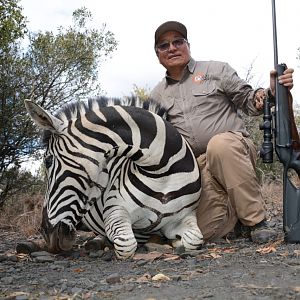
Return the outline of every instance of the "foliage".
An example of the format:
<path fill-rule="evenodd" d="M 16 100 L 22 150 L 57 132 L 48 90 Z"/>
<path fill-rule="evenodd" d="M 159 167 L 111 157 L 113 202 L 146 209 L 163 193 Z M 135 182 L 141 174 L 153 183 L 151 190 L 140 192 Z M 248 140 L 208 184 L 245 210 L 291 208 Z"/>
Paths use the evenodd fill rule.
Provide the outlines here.
<path fill-rule="evenodd" d="M 258 177 L 261 182 L 267 183 L 276 180 L 282 180 L 282 164 L 280 163 L 278 158 L 274 151 L 273 159 L 273 163 L 269 164 L 270 163 L 262 163 L 262 159 L 258 159 L 256 169 Z M 264 121 L 262 116 L 255 118 L 247 116 L 243 114 L 242 116 L 246 126 L 247 130 L 249 133 L 251 138 L 254 142 L 259 152 L 263 142 L 263 131 L 259 130 L 259 125 Z M 299 106 L 295 105 L 294 108 L 294 113 L 296 125 L 297 125 L 299 129 L 300 120 L 300 110 Z M 275 142 L 273 137 L 273 144 Z M 275 151 L 275 144 L 274 149 Z"/>
<path fill-rule="evenodd" d="M 43 196 L 42 193 L 28 193 L 24 191 L 20 193 L 17 193 L 9 198 L 7 200 L 0 211 L 0 229 L 6 229 L 10 230 L 17 231 L 28 237 L 39 233 L 41 221 L 42 213 Z"/>
<path fill-rule="evenodd" d="M 136 85 L 134 85 L 133 88 L 133 94 L 137 97 L 142 101 L 144 101 L 149 98 L 150 93 L 150 89 L 146 87 L 145 88 L 141 87 L 139 87 Z"/>
<path fill-rule="evenodd" d="M 5 184 L 6 182 L 6 187 L 0 194 L 0 203 L 3 204 L 5 199 L 18 195 L 25 193 L 35 194 L 44 191 L 44 182 L 42 174 L 39 173 L 34 175 L 30 172 L 26 170 L 22 170 L 18 167 L 13 167 L 8 169 L 5 173 L 6 177 Z"/>
<path fill-rule="evenodd" d="M 281 180 L 282 174 L 282 166 L 274 152 L 273 159 L 273 163 L 270 164 L 264 163 L 260 157 L 258 158 L 256 166 L 256 172 L 259 179 L 261 183 L 267 183 L 272 181 L 276 179 Z M 258 155 L 263 142 L 263 131 L 260 130 L 260 124 L 263 123 L 263 116 L 253 117 L 246 115 L 242 112 L 240 112 L 248 132 L 257 149 Z M 253 74 L 255 60 L 253 60 L 246 72 L 245 76 L 245 80 L 249 83 L 255 88 L 257 88 L 261 86 L 260 82 L 254 82 L 255 78 L 254 73 Z"/>
<path fill-rule="evenodd" d="M 23 37 L 26 32 L 26 21 L 25 17 L 21 14 L 21 9 L 18 5 L 18 0 L 0 0 L 0 53 L 4 55 L 3 49 L 10 46 L 13 42 Z"/>
<path fill-rule="evenodd" d="M 106 30 L 104 24 L 102 30 L 89 29 L 85 27 L 87 20 L 91 15 L 86 9 L 79 9 L 73 13 L 74 21 L 74 26 L 67 29 L 60 27 L 56 35 L 50 32 L 30 34 L 29 38 L 30 42 L 30 47 L 24 58 L 28 63 L 32 75 L 30 85 L 32 88 L 31 98 L 36 99 L 39 104 L 47 109 L 56 108 L 66 102 L 77 99 L 100 92 L 100 85 L 97 83 L 99 67 L 102 58 L 107 56 L 116 48 L 117 44 L 112 33 Z"/>
<path fill-rule="evenodd" d="M 91 18 L 91 13 L 85 8 L 78 9 L 73 14 L 73 25 L 68 28 L 59 27 L 57 35 L 49 31 L 45 32 L 27 33 L 25 19 L 22 15 L 21 9 L 18 5 L 18 0 L 5 1 L 1 0 L 0 35 L 0 70 L 1 74 L 0 95 L 0 187 L 3 191 L 0 200 L 0 208 L 6 197 L 19 187 L 17 174 L 20 170 L 21 163 L 38 150 L 38 133 L 36 128 L 29 119 L 24 106 L 24 99 L 30 98 L 49 110 L 55 109 L 72 100 L 76 101 L 82 98 L 97 95 L 101 90 L 98 82 L 98 73 L 101 62 L 113 52 L 117 45 L 113 33 L 107 31 L 105 25 L 99 30 L 90 28 L 87 25 Z M 28 46 L 24 51 L 21 46 L 26 34 Z M 10 175 L 13 171 L 16 180 L 11 180 Z"/>

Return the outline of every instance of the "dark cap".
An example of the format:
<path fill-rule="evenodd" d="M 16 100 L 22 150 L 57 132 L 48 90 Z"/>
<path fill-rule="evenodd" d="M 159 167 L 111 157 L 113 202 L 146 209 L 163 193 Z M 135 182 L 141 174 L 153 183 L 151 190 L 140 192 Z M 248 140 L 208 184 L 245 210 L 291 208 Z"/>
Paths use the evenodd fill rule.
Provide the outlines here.
<path fill-rule="evenodd" d="M 187 30 L 185 26 L 181 23 L 176 21 L 169 21 L 162 24 L 156 29 L 155 34 L 155 45 L 156 45 L 161 35 L 169 31 L 176 31 L 180 33 L 186 40 L 187 38 Z"/>

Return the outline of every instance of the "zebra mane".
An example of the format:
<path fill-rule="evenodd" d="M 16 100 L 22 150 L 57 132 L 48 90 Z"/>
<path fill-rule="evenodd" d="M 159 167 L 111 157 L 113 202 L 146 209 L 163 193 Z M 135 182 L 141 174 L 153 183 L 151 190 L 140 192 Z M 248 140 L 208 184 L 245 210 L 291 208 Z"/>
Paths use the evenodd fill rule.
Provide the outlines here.
<path fill-rule="evenodd" d="M 117 105 L 124 106 L 128 106 L 142 108 L 158 115 L 165 119 L 166 119 L 166 109 L 152 99 L 149 99 L 142 101 L 137 97 L 133 96 L 129 97 L 117 98 L 110 98 L 101 96 L 101 97 L 91 98 L 86 101 L 82 101 L 72 102 L 65 104 L 60 110 L 55 113 L 55 116 L 63 121 L 78 117 L 78 115 L 86 112 L 92 110 L 95 104 L 100 107 L 107 107 Z"/>
<path fill-rule="evenodd" d="M 67 121 L 78 117 L 82 114 L 84 114 L 88 111 L 93 110 L 93 107 L 98 106 L 99 108 L 113 106 L 117 105 L 122 106 L 128 106 L 142 108 L 146 110 L 156 114 L 160 116 L 165 120 L 167 116 L 166 109 L 158 103 L 153 100 L 154 99 L 149 98 L 145 100 L 141 101 L 138 97 L 134 96 L 119 98 L 110 98 L 102 96 L 101 97 L 91 98 L 86 101 L 76 101 L 68 103 L 62 106 L 59 110 L 54 113 L 54 116 L 58 118 L 63 121 Z M 51 135 L 50 131 L 44 130 L 42 137 L 42 144 L 46 145 Z"/>

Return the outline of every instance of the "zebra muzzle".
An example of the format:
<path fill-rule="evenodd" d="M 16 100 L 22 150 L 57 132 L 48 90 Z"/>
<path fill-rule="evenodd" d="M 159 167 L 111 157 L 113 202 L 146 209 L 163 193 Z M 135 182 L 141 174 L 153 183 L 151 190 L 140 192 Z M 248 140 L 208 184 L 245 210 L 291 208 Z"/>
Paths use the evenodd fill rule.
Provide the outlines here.
<path fill-rule="evenodd" d="M 70 226 L 64 223 L 60 222 L 54 226 L 52 231 L 48 235 L 47 239 L 45 239 L 48 245 L 49 251 L 53 253 L 57 253 L 65 251 L 70 251 L 72 248 L 75 242 L 76 236 L 76 231 L 70 228 Z"/>

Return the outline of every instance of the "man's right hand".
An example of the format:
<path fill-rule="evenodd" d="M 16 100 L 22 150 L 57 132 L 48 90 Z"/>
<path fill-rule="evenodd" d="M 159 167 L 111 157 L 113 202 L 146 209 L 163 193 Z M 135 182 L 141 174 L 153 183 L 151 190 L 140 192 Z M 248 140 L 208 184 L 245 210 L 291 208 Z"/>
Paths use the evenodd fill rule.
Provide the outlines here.
<path fill-rule="evenodd" d="M 284 74 L 278 77 L 278 81 L 281 85 L 282 84 L 290 90 L 293 88 L 293 75 L 294 69 L 290 68 L 288 68 L 282 73 Z M 273 96 L 275 97 L 275 90 L 277 73 L 276 70 L 272 70 L 270 73 L 270 89 Z"/>

